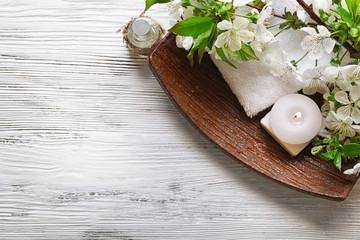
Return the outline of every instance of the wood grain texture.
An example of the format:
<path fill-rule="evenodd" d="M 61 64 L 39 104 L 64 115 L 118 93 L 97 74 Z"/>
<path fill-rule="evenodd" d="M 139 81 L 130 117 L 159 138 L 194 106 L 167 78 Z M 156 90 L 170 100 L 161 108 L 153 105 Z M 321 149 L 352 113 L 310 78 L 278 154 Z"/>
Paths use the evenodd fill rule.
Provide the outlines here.
<path fill-rule="evenodd" d="M 225 239 L 357 239 L 360 223 L 360 186 L 356 185 L 347 200 L 341 203 L 326 200 L 293 191 L 267 180 L 230 158 L 197 132 L 183 117 L 170 101 L 147 66 L 147 60 L 136 56 L 127 51 L 120 35 L 115 32 L 131 18 L 140 14 L 144 5 L 144 0 L 35 0 L 0 0 L 0 239 L 82 239 L 86 240 L 105 239 Z M 168 28 L 169 18 L 166 6 L 156 6 L 148 13 Z"/>
<path fill-rule="evenodd" d="M 260 120 L 268 113 L 269 109 L 252 119 L 246 116 L 244 111 L 208 55 L 204 59 L 200 66 L 191 67 L 187 59 L 187 52 L 176 47 L 175 35 L 169 34 L 149 57 L 150 66 L 165 90 L 177 106 L 192 123 L 207 137 L 232 157 L 258 172 L 274 180 L 305 192 L 336 200 L 345 200 L 358 178 L 342 174 L 332 163 L 311 155 L 310 145 L 296 157 L 292 157 L 260 126 Z"/>

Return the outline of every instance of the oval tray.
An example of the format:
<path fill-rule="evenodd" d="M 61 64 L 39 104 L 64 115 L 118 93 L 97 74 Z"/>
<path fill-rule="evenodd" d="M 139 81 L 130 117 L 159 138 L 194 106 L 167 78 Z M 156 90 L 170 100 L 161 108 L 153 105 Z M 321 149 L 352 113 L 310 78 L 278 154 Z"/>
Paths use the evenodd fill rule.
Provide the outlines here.
<path fill-rule="evenodd" d="M 188 120 L 202 133 L 230 156 L 256 171 L 278 182 L 299 190 L 312 194 L 334 200 L 343 200 L 347 197 L 357 180 L 357 177 L 344 175 L 334 167 L 332 163 L 311 155 L 309 145 L 298 157 L 292 157 L 260 126 L 260 121 L 269 110 L 265 111 L 252 119 L 247 117 L 237 99 L 222 77 L 216 66 L 212 62 L 209 56 L 205 55 L 201 65 L 191 66 L 187 58 L 187 52 L 176 47 L 174 34 L 168 34 L 149 57 L 149 64 L 151 69 L 166 93 Z"/>

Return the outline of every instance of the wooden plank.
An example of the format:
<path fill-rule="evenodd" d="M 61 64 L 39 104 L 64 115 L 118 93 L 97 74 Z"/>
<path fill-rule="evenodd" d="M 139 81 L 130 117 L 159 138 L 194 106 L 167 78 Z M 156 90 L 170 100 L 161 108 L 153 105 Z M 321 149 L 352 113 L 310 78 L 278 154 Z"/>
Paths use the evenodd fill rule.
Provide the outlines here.
<path fill-rule="evenodd" d="M 121 34 L 114 33 L 131 18 L 140 14 L 144 5 L 144 0 L 103 0 L 99 1 L 81 0 L 0 0 L 0 239 L 91 239 L 279 239 L 357 239 L 360 222 L 360 186 L 356 185 L 347 200 L 341 203 L 324 200 L 285 188 L 266 180 L 230 158 L 197 132 L 183 117 L 168 99 L 149 69 L 146 60 L 129 53 L 122 42 Z M 166 5 L 152 8 L 149 15 L 159 20 L 166 29 L 169 18 Z"/>

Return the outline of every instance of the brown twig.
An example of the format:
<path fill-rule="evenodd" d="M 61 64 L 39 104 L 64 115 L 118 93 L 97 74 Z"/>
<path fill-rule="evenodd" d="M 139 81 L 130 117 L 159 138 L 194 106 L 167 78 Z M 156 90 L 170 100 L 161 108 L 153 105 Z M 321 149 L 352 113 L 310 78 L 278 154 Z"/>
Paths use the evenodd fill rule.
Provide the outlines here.
<path fill-rule="evenodd" d="M 331 32 L 335 31 L 330 27 L 328 26 L 323 22 L 322 22 L 319 16 L 314 12 L 310 6 L 306 4 L 303 0 L 297 0 L 297 1 L 302 8 L 309 14 L 310 18 L 316 22 L 317 24 L 322 25 L 328 28 Z M 350 42 L 345 42 L 343 45 L 343 47 L 347 49 L 350 53 L 350 55 L 352 58 L 359 59 L 360 57 L 360 52 L 355 50 L 349 43 Z M 332 37 L 338 42 L 340 42 L 338 37 Z"/>
<path fill-rule="evenodd" d="M 302 8 L 309 14 L 310 18 L 316 22 L 317 24 L 321 25 L 325 25 L 325 23 L 323 23 L 318 15 L 316 15 L 316 13 L 311 9 L 309 5 L 308 5 L 302 0 L 297 0 L 297 1 Z"/>

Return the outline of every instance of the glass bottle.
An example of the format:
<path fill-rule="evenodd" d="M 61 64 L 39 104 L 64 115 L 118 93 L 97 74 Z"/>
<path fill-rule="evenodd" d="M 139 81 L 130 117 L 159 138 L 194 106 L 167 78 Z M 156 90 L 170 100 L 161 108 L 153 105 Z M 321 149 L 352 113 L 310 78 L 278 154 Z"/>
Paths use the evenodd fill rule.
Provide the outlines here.
<path fill-rule="evenodd" d="M 162 32 L 159 25 L 150 18 L 146 17 L 139 17 L 132 21 L 129 25 L 127 31 L 128 36 L 128 40 L 134 47 L 144 49 L 149 49 L 155 46 L 159 41 L 162 34 Z"/>

